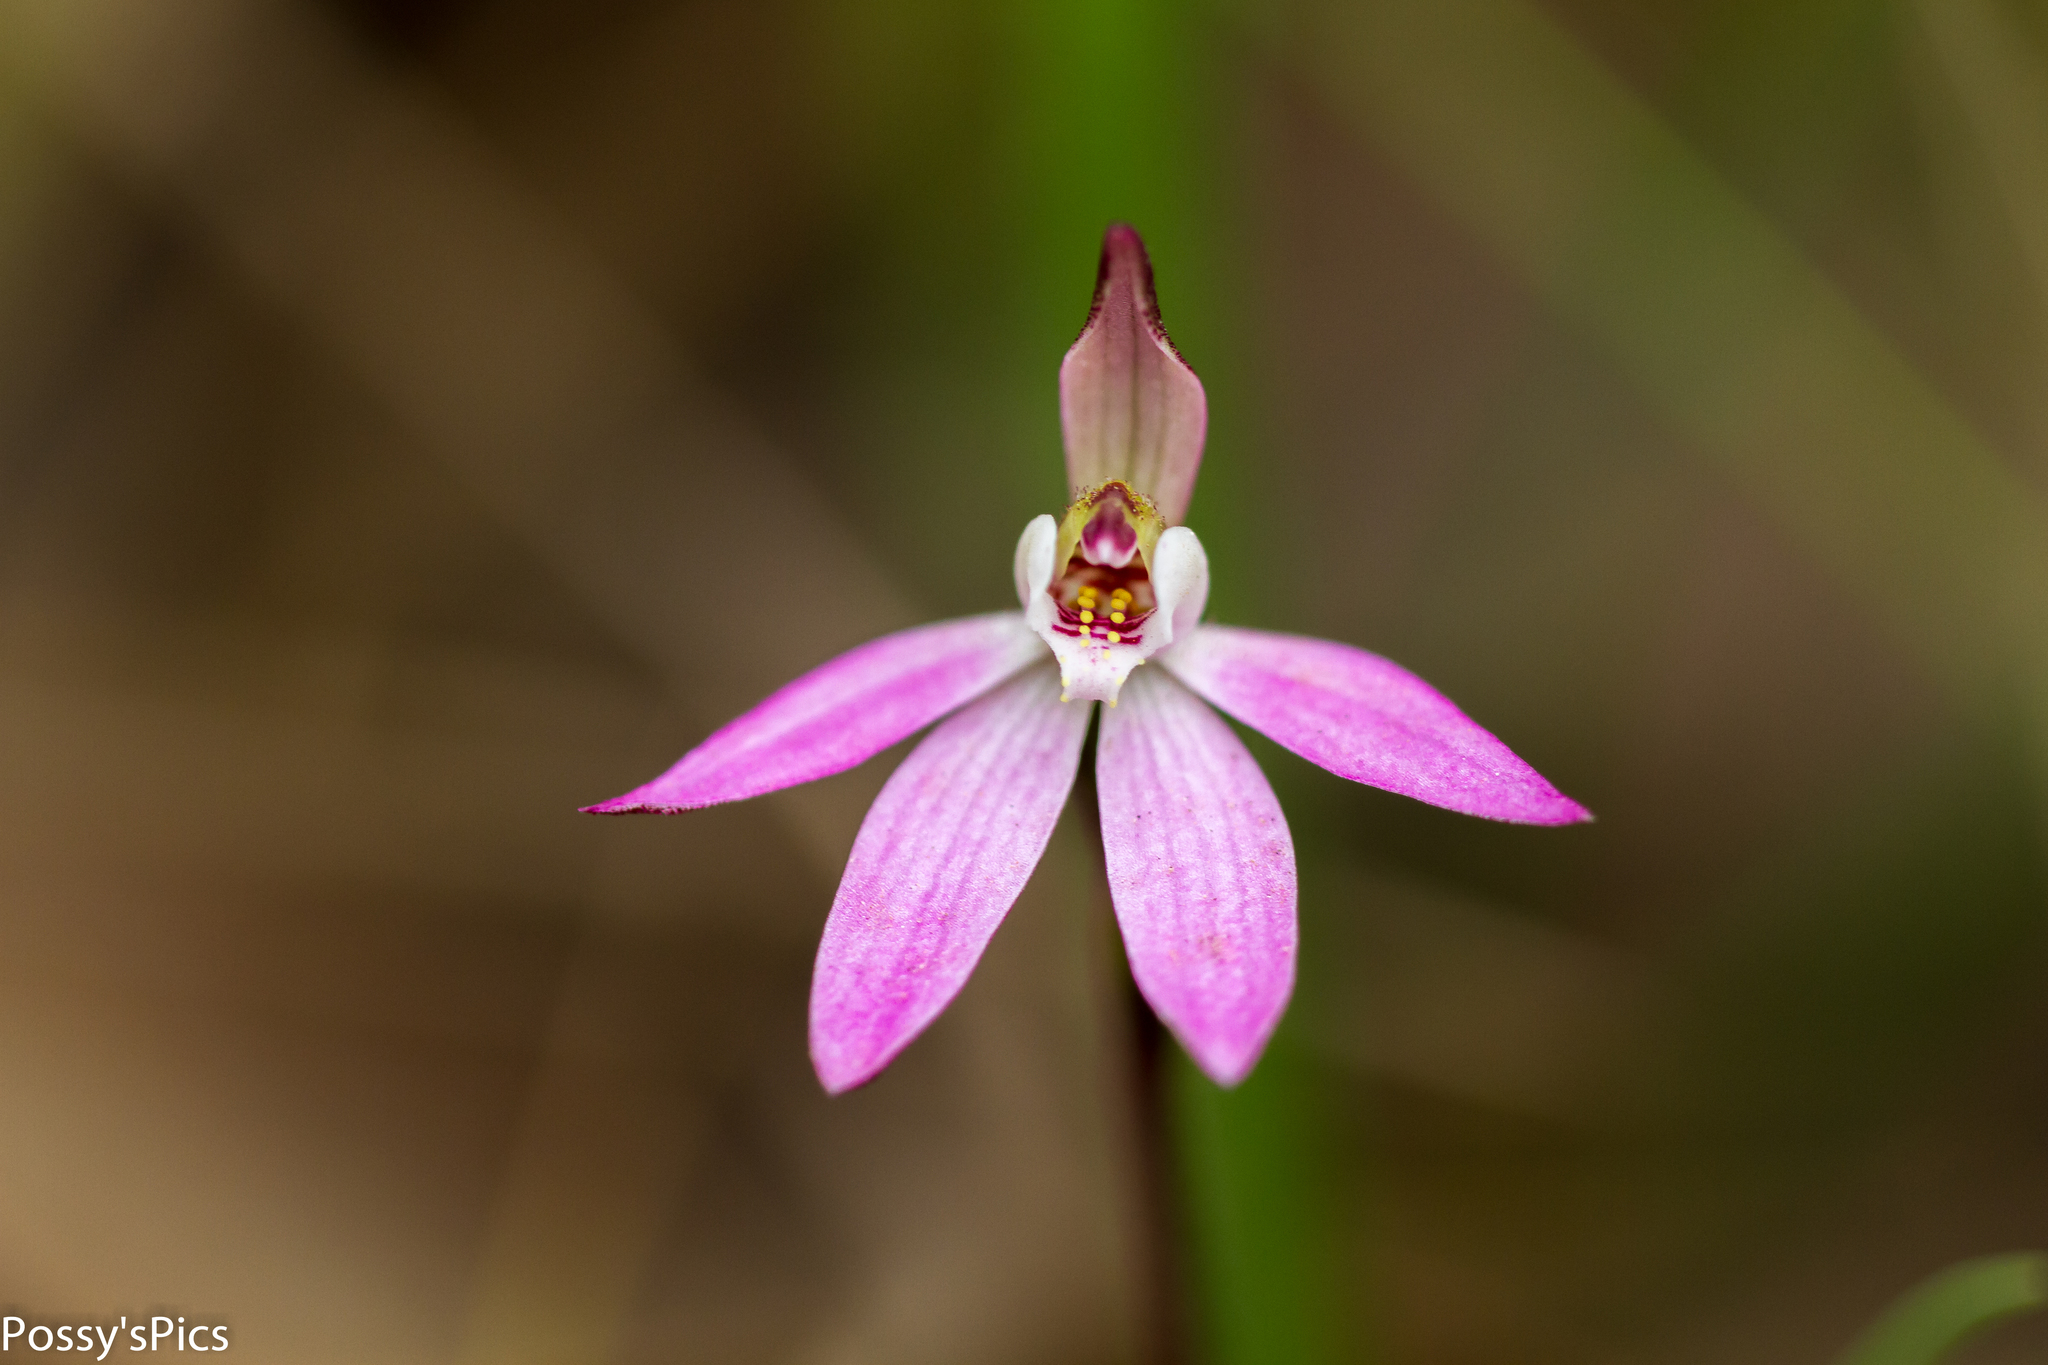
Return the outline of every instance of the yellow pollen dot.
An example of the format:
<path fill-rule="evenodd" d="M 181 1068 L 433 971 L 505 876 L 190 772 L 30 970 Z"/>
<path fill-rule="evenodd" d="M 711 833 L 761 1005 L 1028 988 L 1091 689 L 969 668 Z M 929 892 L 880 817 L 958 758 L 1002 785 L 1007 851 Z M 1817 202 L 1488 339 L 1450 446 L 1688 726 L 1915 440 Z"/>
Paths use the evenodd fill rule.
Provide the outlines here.
<path fill-rule="evenodd" d="M 1080 628 L 1080 636 L 1083 638 L 1091 638 L 1091 627 L 1084 623 Z"/>
<path fill-rule="evenodd" d="M 1113 644 L 1120 642 L 1120 633 L 1113 630 L 1106 632 L 1108 640 Z"/>
<path fill-rule="evenodd" d="M 1119 588 L 1112 591 L 1111 596 L 1113 601 L 1119 599 L 1127 601 L 1131 599 L 1132 593 L 1127 589 L 1123 588 Z"/>
<path fill-rule="evenodd" d="M 1125 614 L 1121 611 L 1112 610 L 1109 615 L 1112 623 L 1121 624 L 1125 619 Z"/>
<path fill-rule="evenodd" d="M 1092 610 L 1084 609 L 1079 612 L 1080 620 L 1084 623 L 1092 622 L 1094 618 L 1094 614 Z"/>

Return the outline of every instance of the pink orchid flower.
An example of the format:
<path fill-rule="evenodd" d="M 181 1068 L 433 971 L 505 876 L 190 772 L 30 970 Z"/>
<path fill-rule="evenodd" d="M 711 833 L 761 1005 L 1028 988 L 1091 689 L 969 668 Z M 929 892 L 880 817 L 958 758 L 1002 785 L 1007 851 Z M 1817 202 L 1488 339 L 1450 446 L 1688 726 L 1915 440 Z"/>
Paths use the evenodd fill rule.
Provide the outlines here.
<path fill-rule="evenodd" d="M 952 1002 L 1041 857 L 1074 782 L 1095 702 L 1104 702 L 1096 759 L 1101 829 L 1112 900 L 1137 988 L 1209 1076 L 1227 1087 L 1248 1075 L 1286 1007 L 1296 973 L 1296 873 L 1290 831 L 1267 780 L 1218 709 L 1334 774 L 1460 812 L 1506 821 L 1557 826 L 1590 815 L 1413 673 L 1347 644 L 1203 623 L 1209 568 L 1196 532 L 1180 523 L 1194 487 L 1207 425 L 1205 391 L 1160 324 L 1149 261 L 1137 232 L 1120 224 L 1107 231 L 1091 315 L 1060 369 L 1061 409 L 1072 501 L 1060 520 L 1041 514 L 1024 529 L 1013 564 L 1021 610 L 940 622 L 881 637 L 819 666 L 717 731 L 658 778 L 589 811 L 674 813 L 742 799 L 845 771 L 937 720 L 939 724 L 891 776 L 861 825 L 823 932 L 811 992 L 810 1047 L 819 1080 L 835 1095 L 871 1080 Z"/>

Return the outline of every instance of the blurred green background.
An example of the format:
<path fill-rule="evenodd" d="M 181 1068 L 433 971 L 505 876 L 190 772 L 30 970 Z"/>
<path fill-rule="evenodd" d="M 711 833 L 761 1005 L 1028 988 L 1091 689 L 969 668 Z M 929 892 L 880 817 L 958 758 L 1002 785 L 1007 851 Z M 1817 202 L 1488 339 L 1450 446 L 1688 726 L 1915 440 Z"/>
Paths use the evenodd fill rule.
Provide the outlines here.
<path fill-rule="evenodd" d="M 1100 0 L 0 0 L 0 1302 L 55 1322 L 173 1308 L 228 1322 L 247 1358 L 288 1362 L 1585 1362 L 1828 1362 L 1904 1287 L 1957 1258 L 2041 1243 L 2048 1228 L 2048 1015 L 2042 846 L 2048 717 L 2048 11 L 2032 0 Z M 581 819 L 792 674 L 887 628 L 1005 605 L 1016 533 L 1062 497 L 1055 369 L 1085 314 L 1101 228 L 1117 218 L 1146 234 L 1168 327 L 1209 388 L 1212 440 L 1190 519 L 1212 554 L 1214 618 L 1353 641 L 1417 669 L 1601 818 L 1565 832 L 1490 826 L 1344 783 L 1254 738 L 1301 858 L 1302 985 L 1263 1068 L 1231 1095 L 1168 1065 L 1164 1170 L 1098 856 L 1074 814 L 959 1003 L 872 1088 L 829 1102 L 803 1053 L 808 965 L 840 865 L 888 759 L 811 788 L 673 820 Z M 1986 1335 L 1961 1357 L 1979 1365 L 2044 1358 L 2039 1322 Z"/>

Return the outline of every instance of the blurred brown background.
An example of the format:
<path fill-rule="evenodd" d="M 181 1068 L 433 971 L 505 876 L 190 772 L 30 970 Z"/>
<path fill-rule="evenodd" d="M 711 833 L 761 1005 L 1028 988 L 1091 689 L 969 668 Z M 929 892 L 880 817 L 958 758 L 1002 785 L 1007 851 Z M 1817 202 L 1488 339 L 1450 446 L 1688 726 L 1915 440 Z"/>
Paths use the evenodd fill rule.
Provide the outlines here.
<path fill-rule="evenodd" d="M 1160 1358 L 1162 1310 L 1198 1360 L 1820 1363 L 1907 1283 L 1959 1257 L 2048 1240 L 2048 1086 L 2041 832 L 2048 596 L 2048 12 L 2030 0 L 1306 0 L 1287 6 L 1060 0 L 6 0 L 0 7 L 0 1302 L 47 1322 L 171 1310 L 229 1323 L 239 1358 L 285 1362 L 1121 1362 Z M 1161 1247 L 1121 964 L 1090 839 L 1071 817 L 962 1000 L 873 1088 L 829 1102 L 803 1052 L 808 965 L 845 850 L 890 762 L 766 800 L 665 821 L 582 818 L 792 674 L 887 628 L 1005 604 L 1016 532 L 1061 497 L 1055 365 L 1084 316 L 1100 229 L 1120 217 L 1148 234 L 1174 336 L 1208 383 L 1216 425 L 1191 520 L 1212 550 L 1218 618 L 1355 641 L 1417 668 L 1602 818 L 1572 832 L 1497 828 L 1344 784 L 1256 740 L 1301 849 L 1304 982 L 1259 1076 L 1227 1098 L 1179 1076 L 1176 1246 Z M 2040 1359 L 2048 1334 L 2022 1325 L 1972 1347 L 1977 1363 Z"/>

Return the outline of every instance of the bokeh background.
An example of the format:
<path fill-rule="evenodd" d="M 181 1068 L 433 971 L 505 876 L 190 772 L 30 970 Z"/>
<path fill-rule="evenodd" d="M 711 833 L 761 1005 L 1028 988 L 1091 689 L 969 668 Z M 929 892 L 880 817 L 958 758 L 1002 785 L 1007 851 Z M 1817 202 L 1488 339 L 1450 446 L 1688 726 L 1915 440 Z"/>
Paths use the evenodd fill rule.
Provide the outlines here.
<path fill-rule="evenodd" d="M 1906 1284 L 1955 1259 L 2048 1236 L 2048 993 L 2042 848 L 2048 672 L 2048 9 L 2026 0 L 9 0 L 0 5 L 0 1302 L 50 1322 L 172 1310 L 230 1324 L 239 1359 L 286 1362 L 1359 1362 L 1824 1363 Z M 1565 832 L 1496 827 L 1346 784 L 1254 738 L 1301 853 L 1303 982 L 1255 1079 L 1230 1095 L 1145 1054 L 1089 833 L 1074 812 L 961 1001 L 874 1086 L 827 1101 L 803 1052 L 808 966 L 841 861 L 891 758 L 811 788 L 678 819 L 592 820 L 573 809 L 631 787 L 792 674 L 887 628 L 1005 605 L 1016 532 L 1063 495 L 1054 372 L 1085 313 L 1100 231 L 1121 218 L 1148 236 L 1168 326 L 1209 387 L 1213 438 L 1191 518 L 1212 552 L 1215 618 L 1359 642 L 1418 669 L 1601 817 Z M 1979 1365 L 2043 1359 L 2048 1333 L 2022 1324 L 1969 1348 Z"/>

